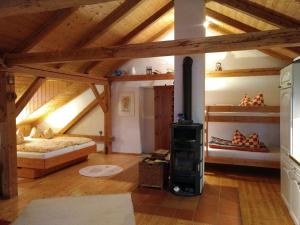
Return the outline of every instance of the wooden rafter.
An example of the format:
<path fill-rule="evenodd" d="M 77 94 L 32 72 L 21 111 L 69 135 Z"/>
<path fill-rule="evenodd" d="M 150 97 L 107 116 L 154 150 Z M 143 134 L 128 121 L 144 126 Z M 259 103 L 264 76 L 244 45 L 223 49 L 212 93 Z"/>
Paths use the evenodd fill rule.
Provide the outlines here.
<path fill-rule="evenodd" d="M 16 117 L 18 116 L 30 100 L 43 83 L 45 80 L 45 79 L 41 77 L 37 77 L 27 89 L 26 91 L 20 98 L 17 102 L 16 105 Z"/>
<path fill-rule="evenodd" d="M 0 163 L 1 167 L 0 172 L 0 196 L 6 198 L 12 198 L 16 196 L 18 192 L 17 187 L 17 161 L 16 138 L 16 134 L 15 111 L 15 101 L 14 76 L 0 70 L 0 82 L 1 86 L 0 93 L 0 99 L 3 100 L 2 104 L 6 104 L 5 111 L 6 117 L 4 121 L 0 125 L 0 137 L 1 141 L 0 150 Z"/>
<path fill-rule="evenodd" d="M 280 13 L 269 8 L 263 6 L 259 4 L 252 2 L 248 0 L 214 0 L 214 1 L 227 6 L 234 9 L 255 17 L 266 22 L 266 23 L 270 23 L 278 27 L 283 27 L 281 28 L 287 27 L 292 28 L 290 27 L 295 27 L 295 28 L 300 26 L 300 21 L 296 19 Z"/>
<path fill-rule="evenodd" d="M 14 52 L 26 52 L 30 50 L 40 43 L 44 38 L 48 35 L 57 27 L 61 24 L 71 15 L 79 8 L 69 8 L 67 9 L 62 9 L 56 12 L 55 13 L 51 18 L 47 19 L 47 21 L 36 30 L 28 37 L 17 46 L 13 51 Z"/>
<path fill-rule="evenodd" d="M 51 11 L 68 8 L 77 7 L 85 5 L 88 5 L 102 3 L 112 1 L 116 1 L 114 0 L 7 0 L 5 1 L 0 1 L 0 18 L 22 14 L 38 13 L 39 12 Z"/>
<path fill-rule="evenodd" d="M 135 44 L 107 47 L 81 49 L 72 51 L 50 52 L 25 53 L 15 54 L 8 54 L 4 56 L 6 64 L 10 66 L 21 64 L 46 64 L 66 62 L 87 61 L 91 61 L 111 59 L 122 59 L 139 58 L 165 56 L 193 54 L 230 51 L 258 49 L 262 49 L 276 47 L 283 47 L 296 46 L 300 45 L 300 28 L 291 28 L 287 29 L 283 29 L 267 31 L 238 34 L 227 35 L 189 39 L 182 39 L 169 41 Z"/>
<path fill-rule="evenodd" d="M 106 96 L 105 97 L 105 92 L 100 95 L 95 85 L 96 84 L 91 84 L 89 85 L 98 102 L 99 103 L 99 107 L 100 106 L 104 113 L 107 112 L 107 102 L 105 98 Z"/>
<path fill-rule="evenodd" d="M 256 28 L 250 26 L 239 21 L 233 19 L 229 17 L 215 11 L 208 8 L 206 8 L 206 15 L 215 19 L 221 22 L 238 29 L 242 31 L 247 33 L 250 32 L 256 32 L 261 31 Z M 270 49 L 261 49 L 260 51 L 266 54 L 279 59 L 287 61 L 291 61 L 294 59 L 290 57 L 283 54 Z M 224 34 L 231 34 L 233 33 L 229 31 L 222 27 L 222 28 L 214 24 L 210 24 L 210 28 Z"/>
<path fill-rule="evenodd" d="M 300 27 L 300 21 L 296 19 L 268 8 L 256 3 L 252 2 L 248 0 L 213 0 L 223 5 L 225 5 L 235 10 L 241 11 L 242 12 L 248 15 L 264 21 L 267 23 L 274 25 L 280 28 L 295 28 Z M 293 51 L 297 52 L 299 55 L 300 51 L 300 48 L 293 48 Z"/>
<path fill-rule="evenodd" d="M 98 105 L 98 102 L 96 98 L 95 100 L 94 100 L 89 104 L 74 118 L 64 127 L 57 133 L 62 134 L 63 134 L 70 130 L 74 125 L 78 122 L 86 115 Z"/>
<path fill-rule="evenodd" d="M 115 23 L 120 20 L 123 16 L 127 14 L 143 0 L 126 0 L 126 1 L 114 10 L 107 16 L 102 20 L 85 36 L 80 39 L 73 47 L 80 48 L 87 46 L 95 41 L 102 35 Z"/>
<path fill-rule="evenodd" d="M 50 78 L 67 80 L 81 82 L 91 83 L 102 84 L 108 81 L 106 79 L 102 77 L 95 77 L 89 76 L 85 74 L 78 73 L 67 71 L 63 71 L 52 68 L 46 67 L 42 67 L 22 66 L 16 66 L 6 69 L 11 72 L 26 74 L 42 77 Z"/>
<path fill-rule="evenodd" d="M 261 49 L 257 51 L 259 51 L 265 54 L 275 58 L 278 59 L 289 62 L 291 62 L 293 59 L 294 58 L 287 55 L 280 53 L 282 52 L 271 50 L 273 49 Z M 226 35 L 230 34 L 234 34 L 233 32 L 225 28 L 213 23 L 210 23 L 208 27 L 209 29 L 221 34 Z M 288 51 L 287 49 L 286 51 Z"/>
<path fill-rule="evenodd" d="M 132 39 L 138 35 L 145 29 L 156 21 L 162 16 L 166 13 L 173 8 L 174 4 L 173 0 L 164 6 L 155 13 L 148 18 L 143 22 L 135 28 L 124 37 L 122 39 L 115 43 L 115 45 L 120 45 L 129 43 Z M 83 73 L 88 73 L 100 63 L 100 62 L 95 61 L 97 62 L 92 62 L 85 65 L 80 68 L 79 71 Z"/>
<path fill-rule="evenodd" d="M 85 47 L 92 43 L 98 39 L 114 24 L 118 21 L 125 15 L 127 14 L 143 0 L 126 0 L 126 1 L 114 10 L 96 25 L 84 36 L 76 43 L 73 45 L 71 49 L 76 49 Z M 65 64 L 59 64 L 55 66 L 57 67 L 55 68 L 60 68 Z"/>

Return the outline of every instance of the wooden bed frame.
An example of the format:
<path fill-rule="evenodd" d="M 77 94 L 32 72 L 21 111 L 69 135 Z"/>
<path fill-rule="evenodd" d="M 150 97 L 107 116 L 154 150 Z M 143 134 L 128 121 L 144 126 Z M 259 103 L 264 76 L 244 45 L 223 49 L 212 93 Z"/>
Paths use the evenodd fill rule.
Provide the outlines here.
<path fill-rule="evenodd" d="M 275 168 L 280 168 L 280 161 L 273 161 L 254 159 L 235 158 L 223 157 L 209 156 L 208 143 L 208 122 L 236 122 L 243 123 L 241 122 L 250 123 L 279 123 L 280 121 L 279 115 L 275 117 L 267 115 L 270 113 L 280 113 L 280 106 L 258 106 L 260 107 L 250 106 L 245 107 L 237 106 L 206 106 L 205 117 L 205 147 L 206 145 L 205 154 L 205 163 L 226 164 L 231 165 L 250 166 L 254 167 Z M 219 116 L 210 116 L 209 113 L 212 112 L 241 112 L 266 113 L 266 116 L 233 116 L 229 115 Z"/>
<path fill-rule="evenodd" d="M 76 151 L 45 159 L 25 158 L 19 157 L 17 158 L 18 176 L 19 177 L 32 179 L 44 176 L 50 173 L 54 172 L 71 165 L 87 160 L 89 154 L 96 152 L 96 144 Z"/>

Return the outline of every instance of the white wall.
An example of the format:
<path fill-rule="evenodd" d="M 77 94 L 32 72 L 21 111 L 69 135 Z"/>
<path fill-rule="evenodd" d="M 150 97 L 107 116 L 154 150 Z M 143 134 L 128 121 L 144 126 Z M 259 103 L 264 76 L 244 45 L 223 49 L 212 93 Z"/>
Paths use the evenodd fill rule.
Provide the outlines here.
<path fill-rule="evenodd" d="M 112 119 L 112 134 L 114 138 L 113 144 L 112 146 L 113 152 L 138 153 L 142 153 L 142 145 L 141 140 L 142 136 L 141 129 L 142 124 L 141 121 L 141 116 L 142 100 L 143 96 L 141 88 L 137 87 L 128 87 L 123 82 L 117 82 L 112 85 Z M 134 115 L 130 116 L 126 116 L 120 115 L 118 107 L 119 103 L 119 98 L 121 94 L 125 94 L 129 93 L 134 95 Z"/>
<path fill-rule="evenodd" d="M 89 104 L 96 98 L 90 89 L 88 90 L 84 92 L 51 114 L 41 123 L 37 126 L 42 130 L 50 127 L 56 132 L 57 132 L 70 122 L 74 118 Z M 104 114 L 102 110 L 98 106 L 90 112 L 73 127 L 68 133 L 72 134 L 91 135 L 99 135 L 99 131 L 103 131 L 104 136 Z M 103 143 L 97 143 L 97 151 L 103 151 L 104 147 Z M 97 85 L 97 88 L 100 94 L 103 90 L 103 85 Z"/>
<path fill-rule="evenodd" d="M 192 38 L 197 38 L 205 36 L 205 29 L 203 25 L 205 20 L 205 0 L 193 0 L 189 1 L 175 0 L 174 4 L 175 12 L 175 39 Z M 192 88 L 191 92 L 192 98 L 192 120 L 197 123 L 204 123 L 204 112 L 205 104 L 204 100 L 205 92 L 205 54 L 196 54 L 194 55 L 188 55 L 193 59 L 192 72 Z M 178 114 L 183 113 L 183 60 L 186 56 L 175 56 L 175 75 L 174 98 L 174 119 L 176 119 Z"/>

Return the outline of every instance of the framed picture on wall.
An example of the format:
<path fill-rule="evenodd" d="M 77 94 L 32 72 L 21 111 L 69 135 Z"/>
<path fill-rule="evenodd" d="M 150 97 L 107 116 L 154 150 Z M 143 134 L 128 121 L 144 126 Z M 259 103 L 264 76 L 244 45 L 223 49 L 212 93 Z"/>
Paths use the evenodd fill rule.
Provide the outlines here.
<path fill-rule="evenodd" d="M 132 93 L 121 93 L 119 97 L 119 115 L 124 116 L 134 116 L 134 94 Z"/>

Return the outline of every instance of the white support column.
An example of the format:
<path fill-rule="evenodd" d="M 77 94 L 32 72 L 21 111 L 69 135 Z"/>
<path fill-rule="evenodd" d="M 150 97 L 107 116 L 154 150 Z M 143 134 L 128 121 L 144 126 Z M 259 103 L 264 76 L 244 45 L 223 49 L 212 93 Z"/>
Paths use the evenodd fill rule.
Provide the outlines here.
<path fill-rule="evenodd" d="M 205 18 L 205 0 L 175 0 L 175 39 L 188 38 L 193 38 L 205 36 L 205 29 L 203 25 Z M 199 123 L 204 123 L 205 95 L 205 54 L 189 55 L 193 58 L 192 81 L 192 118 L 194 122 Z M 175 72 L 174 107 L 174 116 L 175 122 L 177 119 L 177 113 L 183 113 L 183 93 L 182 74 L 182 70 L 183 58 L 186 56 L 175 56 Z"/>

